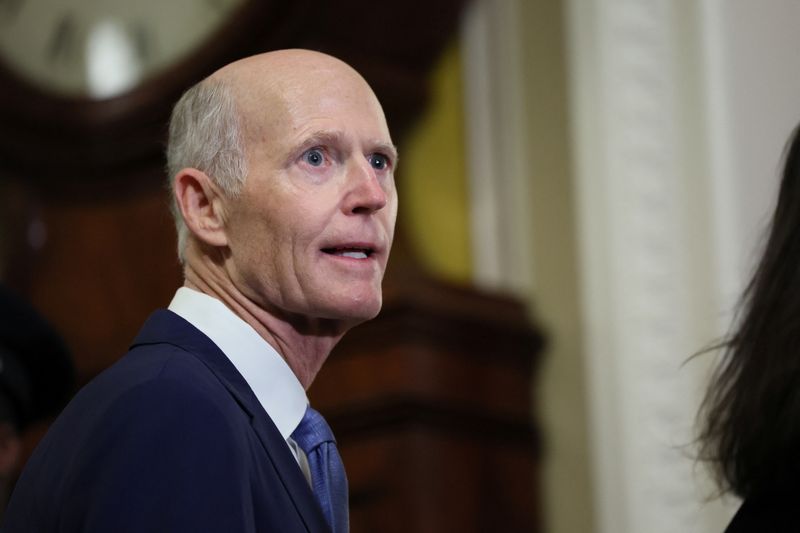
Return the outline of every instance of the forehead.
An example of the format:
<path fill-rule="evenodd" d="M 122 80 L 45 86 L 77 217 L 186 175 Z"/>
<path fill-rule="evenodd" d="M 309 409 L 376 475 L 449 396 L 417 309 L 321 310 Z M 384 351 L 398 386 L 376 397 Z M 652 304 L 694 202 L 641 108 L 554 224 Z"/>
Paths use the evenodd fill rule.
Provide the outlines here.
<path fill-rule="evenodd" d="M 376 97 L 364 80 L 354 72 L 333 68 L 310 67 L 296 69 L 284 76 L 259 81 L 251 87 L 242 110 L 249 138 L 283 144 L 301 141 L 307 136 L 319 131 L 334 131 L 346 137 L 363 142 L 391 143 L 390 135 L 382 109 Z"/>

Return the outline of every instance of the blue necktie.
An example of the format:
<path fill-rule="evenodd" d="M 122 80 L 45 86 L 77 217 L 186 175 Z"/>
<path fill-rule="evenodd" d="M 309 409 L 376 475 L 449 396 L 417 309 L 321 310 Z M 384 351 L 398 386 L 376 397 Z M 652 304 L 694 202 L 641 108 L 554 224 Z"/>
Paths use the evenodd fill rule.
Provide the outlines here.
<path fill-rule="evenodd" d="M 331 528 L 334 533 L 347 533 L 349 529 L 348 506 L 348 488 L 346 476 L 341 458 L 337 450 L 334 437 L 330 428 L 320 413 L 309 406 L 301 422 L 291 436 L 304 452 L 307 457 L 311 473 L 313 493 L 316 497 Z"/>

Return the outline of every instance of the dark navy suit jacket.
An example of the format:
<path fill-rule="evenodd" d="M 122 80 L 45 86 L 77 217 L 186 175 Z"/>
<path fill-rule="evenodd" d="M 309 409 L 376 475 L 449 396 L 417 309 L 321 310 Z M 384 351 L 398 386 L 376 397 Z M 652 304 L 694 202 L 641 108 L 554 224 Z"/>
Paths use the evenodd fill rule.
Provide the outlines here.
<path fill-rule="evenodd" d="M 4 521 L 3 533 L 37 532 L 41 533 L 208 532 L 303 532 L 322 533 L 330 530 L 291 451 L 241 375 L 212 341 L 178 315 L 162 309 L 149 317 L 127 355 L 81 390 L 52 426 L 28 462 L 13 493 Z"/>

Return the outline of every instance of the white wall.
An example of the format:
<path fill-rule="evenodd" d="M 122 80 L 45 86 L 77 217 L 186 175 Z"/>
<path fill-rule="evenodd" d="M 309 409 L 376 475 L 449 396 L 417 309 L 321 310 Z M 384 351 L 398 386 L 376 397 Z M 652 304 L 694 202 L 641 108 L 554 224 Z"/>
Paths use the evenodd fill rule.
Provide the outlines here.
<path fill-rule="evenodd" d="M 686 358 L 724 332 L 732 306 L 746 279 L 757 240 L 773 203 L 779 155 L 790 130 L 800 117 L 800 69 L 795 68 L 800 33 L 796 29 L 800 7 L 796 1 L 569 0 L 568 20 L 573 124 L 585 340 L 598 532 L 613 533 L 721 531 L 737 502 L 704 502 L 713 488 L 692 459 L 693 416 L 703 391 L 711 357 L 705 356 L 684 364 Z"/>
<path fill-rule="evenodd" d="M 710 155 L 713 173 L 720 280 L 720 291 L 727 307 L 736 298 L 757 257 L 757 244 L 772 211 L 777 190 L 782 151 L 791 131 L 800 120 L 800 72 L 797 54 L 800 49 L 800 4 L 795 0 L 771 0 L 767 2 L 753 2 L 749 0 L 705 1 L 701 17 L 705 33 L 704 49 L 708 83 L 706 92 L 709 115 Z"/>

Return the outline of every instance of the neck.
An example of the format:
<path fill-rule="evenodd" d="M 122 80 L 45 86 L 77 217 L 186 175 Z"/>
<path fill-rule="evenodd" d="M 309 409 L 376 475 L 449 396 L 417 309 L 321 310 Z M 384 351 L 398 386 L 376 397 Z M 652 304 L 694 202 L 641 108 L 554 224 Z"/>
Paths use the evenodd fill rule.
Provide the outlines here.
<path fill-rule="evenodd" d="M 341 321 L 309 317 L 290 313 L 277 309 L 264 309 L 240 291 L 223 271 L 213 267 L 211 261 L 187 262 L 184 270 L 185 286 L 218 299 L 249 325 L 282 356 L 305 389 L 308 389 L 331 351 L 349 328 Z"/>

